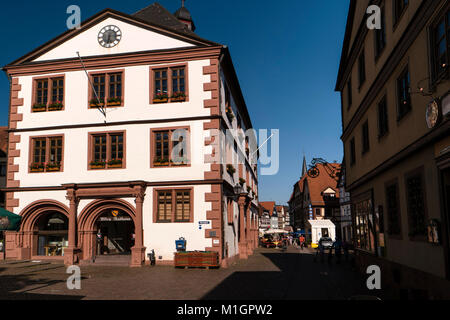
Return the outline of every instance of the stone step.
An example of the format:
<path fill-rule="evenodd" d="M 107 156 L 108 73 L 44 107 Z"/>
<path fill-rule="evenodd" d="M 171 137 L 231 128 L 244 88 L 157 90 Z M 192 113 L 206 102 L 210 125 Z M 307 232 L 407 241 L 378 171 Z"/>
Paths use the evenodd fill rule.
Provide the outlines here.
<path fill-rule="evenodd" d="M 126 267 L 130 266 L 131 260 L 131 256 L 121 256 L 117 255 L 119 256 L 102 256 L 96 257 L 95 262 L 89 261 L 82 261 L 81 263 L 82 265 L 99 266 L 126 266 Z"/>

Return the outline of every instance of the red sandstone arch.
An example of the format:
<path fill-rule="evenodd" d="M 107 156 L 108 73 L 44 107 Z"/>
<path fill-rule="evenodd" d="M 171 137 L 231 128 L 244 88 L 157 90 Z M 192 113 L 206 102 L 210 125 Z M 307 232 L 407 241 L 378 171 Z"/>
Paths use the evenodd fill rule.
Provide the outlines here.
<path fill-rule="evenodd" d="M 98 219 L 105 210 L 112 209 L 117 209 L 125 212 L 130 216 L 135 226 L 136 226 L 136 212 L 134 207 L 126 201 L 121 199 L 104 199 L 100 200 L 95 200 L 86 206 L 78 217 L 78 237 L 79 241 L 78 245 L 82 250 L 83 260 L 90 260 L 95 256 L 96 236 L 97 232 L 95 225 Z"/>
<path fill-rule="evenodd" d="M 50 211 L 54 211 L 63 214 L 69 219 L 69 208 L 63 204 L 57 201 L 53 200 L 40 200 L 35 202 L 34 202 L 29 205 L 21 211 L 20 216 L 22 217 L 22 221 L 20 231 L 23 232 L 27 232 L 34 231 L 34 227 L 37 220 L 41 217 L 43 212 Z"/>
<path fill-rule="evenodd" d="M 16 243 L 16 248 L 22 250 L 18 256 L 19 258 L 28 259 L 37 254 L 37 237 L 36 222 L 42 217 L 44 213 L 51 211 L 61 213 L 69 219 L 69 208 L 60 202 L 53 200 L 40 200 L 32 203 L 25 208 L 20 212 L 20 216 L 22 216 L 22 221 L 19 233 L 18 232 L 19 237 Z"/>

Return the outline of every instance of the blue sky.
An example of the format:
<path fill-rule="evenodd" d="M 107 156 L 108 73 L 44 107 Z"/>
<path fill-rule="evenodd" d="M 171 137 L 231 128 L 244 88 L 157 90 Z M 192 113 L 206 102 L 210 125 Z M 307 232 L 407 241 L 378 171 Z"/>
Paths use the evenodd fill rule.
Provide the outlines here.
<path fill-rule="evenodd" d="M 309 163 L 314 156 L 324 158 L 330 161 L 342 161 L 340 101 L 339 94 L 334 92 L 345 28 L 349 0 L 283 0 L 279 1 L 259 0 L 186 0 L 186 7 L 190 10 L 197 27 L 196 33 L 202 37 L 229 46 L 254 128 L 280 129 L 280 171 L 276 176 L 260 176 L 260 201 L 276 201 L 282 205 L 289 200 L 294 183 L 300 178 L 303 152 Z M 60 34 L 66 30 L 66 8 L 73 4 L 81 6 L 82 21 L 107 7 L 131 14 L 150 4 L 154 0 L 105 0 L 87 1 L 83 0 L 35 1 L 16 0 L 3 3 L 0 15 L 1 32 L 4 44 L 0 53 L 0 64 L 4 66 Z M 5 73 L 0 76 L 0 125 L 7 125 L 8 113 L 9 86 Z M 159 0 L 161 4 L 172 12 L 179 8 L 181 0 Z"/>

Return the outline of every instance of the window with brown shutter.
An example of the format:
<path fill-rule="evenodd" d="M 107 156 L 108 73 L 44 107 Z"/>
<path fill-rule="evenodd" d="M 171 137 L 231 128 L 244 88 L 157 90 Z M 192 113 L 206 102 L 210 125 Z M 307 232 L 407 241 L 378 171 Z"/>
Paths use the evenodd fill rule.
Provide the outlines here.
<path fill-rule="evenodd" d="M 157 203 L 157 222 L 172 222 L 172 191 L 160 191 L 158 192 Z"/>
<path fill-rule="evenodd" d="M 168 189 L 166 190 L 155 190 L 154 193 L 155 200 L 154 207 L 154 215 L 155 213 L 154 222 L 157 223 L 193 223 L 192 189 Z"/>
<path fill-rule="evenodd" d="M 190 191 L 180 190 L 182 191 L 176 191 L 176 199 L 175 218 L 175 222 L 189 222 L 190 220 Z"/>

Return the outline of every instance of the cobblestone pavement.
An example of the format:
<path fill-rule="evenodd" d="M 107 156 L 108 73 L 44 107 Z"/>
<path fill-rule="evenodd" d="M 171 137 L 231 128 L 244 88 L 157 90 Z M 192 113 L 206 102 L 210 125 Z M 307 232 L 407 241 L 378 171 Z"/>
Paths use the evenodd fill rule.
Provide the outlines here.
<path fill-rule="evenodd" d="M 68 275 L 63 265 L 51 263 L 0 263 L 0 299 L 77 299 L 100 300 L 217 300 L 227 299 L 240 300 L 282 300 L 347 299 L 356 295 L 375 295 L 366 289 L 366 280 L 353 270 L 350 262 L 344 262 L 340 264 L 314 261 L 314 252 L 310 249 L 301 252 L 293 247 L 287 250 L 275 249 L 259 249 L 247 260 L 238 261 L 228 269 L 207 270 L 203 269 L 178 269 L 168 266 L 161 266 L 136 268 L 86 266 L 81 268 L 82 273 L 81 290 L 68 290 L 66 284 Z M 387 297 L 385 292 L 379 291 L 376 295 L 383 298 Z"/>

